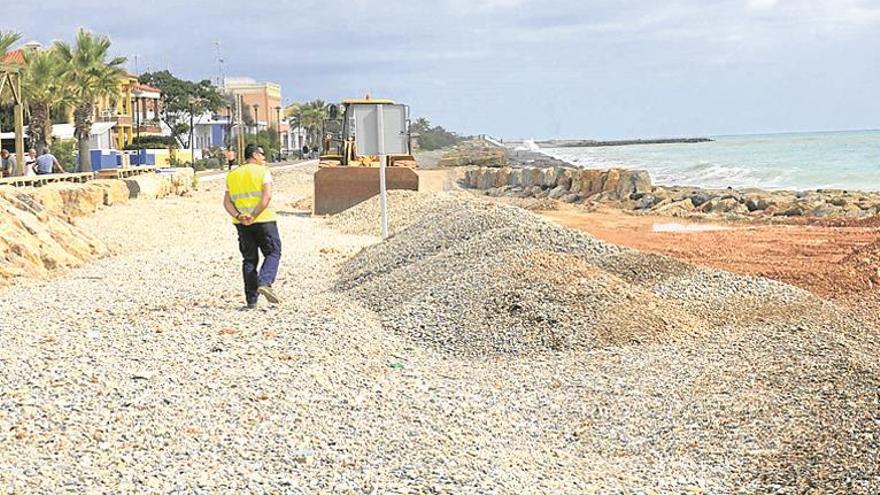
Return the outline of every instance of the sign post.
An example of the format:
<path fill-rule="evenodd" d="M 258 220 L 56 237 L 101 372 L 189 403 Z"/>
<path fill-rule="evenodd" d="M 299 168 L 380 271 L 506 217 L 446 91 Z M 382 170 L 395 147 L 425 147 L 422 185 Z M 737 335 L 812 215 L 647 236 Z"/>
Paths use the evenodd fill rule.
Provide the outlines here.
<path fill-rule="evenodd" d="M 354 107 L 353 118 L 349 124 L 355 137 L 357 149 L 360 155 L 378 156 L 380 162 L 379 171 L 379 189 L 381 217 L 381 229 L 383 241 L 388 238 L 388 227 L 386 169 L 388 165 L 388 156 L 409 154 L 408 139 L 407 111 L 405 105 L 386 103 L 376 103 L 374 104 L 359 104 Z"/>
<path fill-rule="evenodd" d="M 380 178 L 380 203 L 381 231 L 382 239 L 386 240 L 388 236 L 387 201 L 386 180 L 386 173 L 387 157 L 385 148 L 384 111 L 383 104 L 378 105 L 376 114 L 377 118 L 378 141 L 377 144 L 380 163 L 379 180 Z"/>

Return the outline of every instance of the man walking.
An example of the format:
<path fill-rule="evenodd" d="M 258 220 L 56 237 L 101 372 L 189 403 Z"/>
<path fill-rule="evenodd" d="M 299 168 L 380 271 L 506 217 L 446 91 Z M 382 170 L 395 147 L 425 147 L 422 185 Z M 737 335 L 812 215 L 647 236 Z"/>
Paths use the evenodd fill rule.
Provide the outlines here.
<path fill-rule="evenodd" d="M 238 232 L 239 246 L 243 261 L 242 266 L 247 308 L 252 309 L 256 307 L 259 295 L 263 295 L 272 304 L 281 302 L 272 288 L 277 272 L 281 254 L 281 241 L 277 227 L 275 210 L 270 207 L 272 192 L 272 179 L 269 169 L 264 164 L 265 157 L 261 148 L 254 144 L 248 144 L 244 151 L 246 163 L 229 172 L 227 176 L 227 190 L 224 197 L 224 207 L 231 216 Z M 263 253 L 264 260 L 258 271 L 259 252 Z"/>
<path fill-rule="evenodd" d="M 46 174 L 50 174 L 56 171 L 59 173 L 63 173 L 64 171 L 57 159 L 54 155 L 50 153 L 48 148 L 43 147 L 40 155 L 36 159 L 36 173 L 39 175 Z"/>

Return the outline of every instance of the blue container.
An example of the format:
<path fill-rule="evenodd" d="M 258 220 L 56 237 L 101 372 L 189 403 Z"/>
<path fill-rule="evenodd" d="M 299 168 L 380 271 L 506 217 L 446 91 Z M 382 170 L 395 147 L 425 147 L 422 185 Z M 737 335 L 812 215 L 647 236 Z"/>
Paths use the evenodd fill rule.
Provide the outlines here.
<path fill-rule="evenodd" d="M 131 164 L 140 166 L 149 165 L 155 165 L 156 158 L 154 154 L 150 153 L 146 148 L 142 150 L 137 150 L 131 158 Z"/>
<path fill-rule="evenodd" d="M 89 149 L 92 169 L 94 171 L 118 168 L 119 166 L 118 160 L 119 152 L 115 150 L 97 149 Z"/>

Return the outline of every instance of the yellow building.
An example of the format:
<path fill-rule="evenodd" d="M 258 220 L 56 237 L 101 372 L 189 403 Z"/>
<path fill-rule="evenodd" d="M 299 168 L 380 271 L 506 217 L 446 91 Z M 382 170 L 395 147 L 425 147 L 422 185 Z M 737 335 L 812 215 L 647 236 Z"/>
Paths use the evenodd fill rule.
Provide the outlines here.
<path fill-rule="evenodd" d="M 159 89 L 139 83 L 137 76 L 127 73 L 119 78 L 119 94 L 115 97 L 105 97 L 96 102 L 93 118 L 95 122 L 113 122 L 112 133 L 112 141 L 117 149 L 122 150 L 127 145 L 132 143 L 136 132 L 136 124 L 139 117 L 142 133 L 156 134 L 160 132 L 157 125 L 147 125 L 155 121 L 158 114 L 158 101 L 161 93 Z M 141 116 L 135 113 L 139 107 Z"/>

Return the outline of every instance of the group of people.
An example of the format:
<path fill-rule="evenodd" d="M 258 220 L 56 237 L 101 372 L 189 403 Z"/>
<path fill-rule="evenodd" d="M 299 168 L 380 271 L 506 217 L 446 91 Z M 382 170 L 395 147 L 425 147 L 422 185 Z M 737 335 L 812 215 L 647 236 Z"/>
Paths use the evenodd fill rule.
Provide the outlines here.
<path fill-rule="evenodd" d="M 64 171 L 56 157 L 52 154 L 47 147 L 43 147 L 38 155 L 36 148 L 31 148 L 24 156 L 23 176 L 29 176 L 56 173 L 63 173 Z M 11 177 L 17 174 L 17 159 L 15 153 L 11 153 L 4 148 L 0 153 L 0 177 Z"/>

